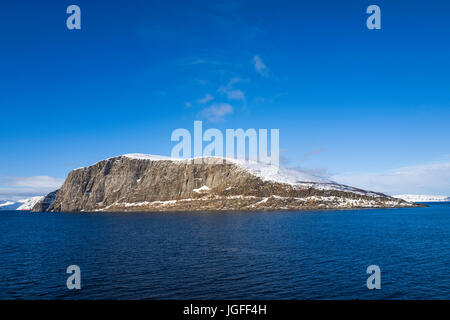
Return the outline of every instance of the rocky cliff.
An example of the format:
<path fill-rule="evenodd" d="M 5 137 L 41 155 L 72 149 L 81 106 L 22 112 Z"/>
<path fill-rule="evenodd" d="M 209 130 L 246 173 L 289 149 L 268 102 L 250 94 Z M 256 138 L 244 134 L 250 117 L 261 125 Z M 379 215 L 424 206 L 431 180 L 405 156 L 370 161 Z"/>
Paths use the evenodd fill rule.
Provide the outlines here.
<path fill-rule="evenodd" d="M 410 207 L 414 204 L 379 193 L 370 192 L 338 184 L 293 170 L 239 160 L 227 160 L 213 157 L 193 160 L 173 160 L 163 157 L 132 154 L 103 160 L 91 166 L 77 169 L 70 172 L 62 187 L 56 192 L 52 193 L 34 207 L 32 211 L 61 211 L 65 212 L 96 211 L 166 211 L 229 210 L 290 210 L 328 208 Z"/>
<path fill-rule="evenodd" d="M 43 212 L 47 211 L 54 201 L 58 190 L 56 190 L 43 197 L 33 206 L 32 211 Z"/>

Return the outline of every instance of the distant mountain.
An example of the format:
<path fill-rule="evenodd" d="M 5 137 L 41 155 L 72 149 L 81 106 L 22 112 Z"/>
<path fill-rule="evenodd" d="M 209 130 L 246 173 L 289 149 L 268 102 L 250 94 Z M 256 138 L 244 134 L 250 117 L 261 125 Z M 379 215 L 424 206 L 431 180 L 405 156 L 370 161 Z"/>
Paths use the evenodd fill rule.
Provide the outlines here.
<path fill-rule="evenodd" d="M 43 196 L 36 196 L 38 197 L 34 197 L 26 199 L 15 201 L 0 201 L 0 210 L 31 210 L 40 200 L 44 198 Z"/>
<path fill-rule="evenodd" d="M 413 202 L 450 202 L 450 197 L 446 196 L 442 196 L 424 195 L 418 195 L 404 194 L 402 195 L 398 195 L 392 196 L 395 198 L 402 199 L 406 201 Z"/>
<path fill-rule="evenodd" d="M 379 193 L 367 191 L 339 184 L 295 170 L 241 160 L 212 157 L 184 160 L 150 155 L 130 154 L 103 160 L 91 166 L 77 169 L 70 172 L 62 187 L 36 204 L 32 211 L 92 212 L 97 211 L 207 211 L 246 210 L 250 211 L 265 210 L 295 210 L 308 209 L 410 207 L 417 205 Z"/>
<path fill-rule="evenodd" d="M 35 196 L 37 197 L 28 198 L 30 199 L 20 200 L 18 202 L 23 204 L 16 209 L 17 210 L 32 210 L 32 209 L 36 204 L 44 198 L 44 196 Z"/>
<path fill-rule="evenodd" d="M 21 203 L 14 201 L 0 201 L 0 211 L 12 210 L 16 210 L 21 204 Z"/>

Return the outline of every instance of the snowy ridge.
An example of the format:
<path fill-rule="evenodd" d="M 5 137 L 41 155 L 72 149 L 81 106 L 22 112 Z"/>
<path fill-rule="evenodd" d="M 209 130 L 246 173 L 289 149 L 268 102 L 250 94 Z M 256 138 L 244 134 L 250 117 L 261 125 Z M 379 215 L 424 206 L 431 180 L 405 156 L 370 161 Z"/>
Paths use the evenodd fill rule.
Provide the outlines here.
<path fill-rule="evenodd" d="M 280 167 L 274 165 L 264 164 L 259 162 L 243 160 L 244 159 L 231 159 L 227 158 L 226 161 L 233 163 L 242 167 L 254 175 L 259 177 L 265 181 L 270 181 L 295 185 L 302 182 L 327 183 L 331 183 L 331 181 L 327 179 L 319 177 L 296 170 L 288 168 Z"/>
<path fill-rule="evenodd" d="M 185 162 L 202 158 L 207 163 L 208 159 L 212 159 L 215 164 L 218 160 L 222 160 L 227 163 L 233 163 L 245 169 L 249 172 L 261 178 L 265 181 L 272 181 L 294 185 L 300 182 L 331 183 L 333 182 L 327 179 L 311 175 L 297 170 L 275 166 L 276 165 L 264 164 L 259 162 L 241 159 L 237 159 L 221 157 L 201 157 L 186 159 L 174 158 L 156 155 L 138 154 L 126 154 L 122 156 L 131 159 L 158 161 L 170 161 Z"/>
<path fill-rule="evenodd" d="M 169 160 L 176 161 L 186 161 L 186 159 L 180 159 L 168 157 L 167 156 L 153 155 L 145 154 L 136 153 L 132 154 L 126 154 L 122 156 L 125 157 L 132 159 L 144 160 L 161 161 Z"/>
<path fill-rule="evenodd" d="M 17 201 L 23 204 L 16 209 L 17 210 L 31 210 L 35 205 L 38 202 L 44 198 L 44 196 L 36 196 L 38 197 L 34 197 L 27 199 Z"/>
<path fill-rule="evenodd" d="M 351 187 L 335 183 L 335 182 L 328 179 L 312 175 L 298 170 L 252 161 L 241 159 L 218 157 L 201 157 L 186 159 L 181 159 L 155 155 L 141 154 L 126 154 L 122 156 L 131 159 L 158 161 L 190 161 L 196 159 L 202 158 L 206 164 L 210 158 L 214 164 L 219 162 L 217 161 L 223 161 L 227 163 L 232 163 L 237 165 L 246 171 L 260 178 L 264 181 L 269 181 L 287 184 L 302 188 L 307 188 L 311 187 L 320 190 L 335 190 L 356 193 L 361 195 L 365 195 L 377 197 L 384 196 L 382 194 L 374 192 L 369 192 Z"/>
<path fill-rule="evenodd" d="M 173 158 L 165 156 L 154 155 L 146 154 L 135 153 L 131 154 L 126 154 L 118 156 L 107 158 L 99 161 L 89 166 L 80 167 L 72 171 L 84 169 L 97 164 L 101 162 L 106 161 L 117 158 L 124 157 L 131 159 L 143 160 L 160 161 L 188 161 L 188 159 L 181 159 Z"/>
<path fill-rule="evenodd" d="M 270 181 L 295 185 L 302 182 L 325 183 L 334 183 L 327 179 L 308 174 L 297 170 L 275 166 L 275 165 L 264 164 L 259 162 L 241 159 L 237 159 L 211 156 L 207 157 L 199 157 L 186 159 L 178 158 L 173 158 L 165 156 L 135 153 L 132 154 L 127 154 L 102 160 L 94 164 L 116 158 L 124 157 L 129 159 L 155 161 L 163 161 L 186 162 L 197 159 L 203 159 L 203 163 L 207 164 L 209 159 L 211 159 L 212 163 L 221 163 L 218 161 L 222 161 L 226 163 L 232 163 L 237 165 L 254 175 L 259 177 L 265 181 Z M 74 170 L 84 169 L 88 167 L 82 167 Z"/>
<path fill-rule="evenodd" d="M 442 196 L 436 195 L 438 196 L 428 195 L 418 195 L 405 194 L 401 195 L 395 195 L 392 197 L 397 198 L 410 202 L 450 202 L 450 197 L 446 196 Z"/>

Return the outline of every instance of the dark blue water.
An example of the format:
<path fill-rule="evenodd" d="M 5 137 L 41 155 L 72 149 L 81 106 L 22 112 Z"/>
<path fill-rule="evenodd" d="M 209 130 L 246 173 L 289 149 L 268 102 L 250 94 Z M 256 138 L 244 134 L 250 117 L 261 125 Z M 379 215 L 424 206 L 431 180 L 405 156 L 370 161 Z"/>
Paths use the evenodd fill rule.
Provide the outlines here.
<path fill-rule="evenodd" d="M 179 213 L 117 214 L 88 214 L 0 212 L 0 299 L 7 299 L 216 299 L 450 299 L 450 203 L 432 205 L 428 208 L 259 213 L 183 214 Z M 71 291 L 66 288 L 66 267 L 73 264 L 81 266 L 81 291 Z M 381 268 L 381 290 L 368 290 L 366 286 L 366 267 L 374 263 Z"/>

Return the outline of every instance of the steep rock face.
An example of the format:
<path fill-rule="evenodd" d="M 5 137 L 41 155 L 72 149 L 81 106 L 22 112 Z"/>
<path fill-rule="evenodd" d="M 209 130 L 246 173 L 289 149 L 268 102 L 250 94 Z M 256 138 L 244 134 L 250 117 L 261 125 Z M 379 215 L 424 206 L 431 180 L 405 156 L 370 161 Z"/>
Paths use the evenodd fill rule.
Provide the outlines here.
<path fill-rule="evenodd" d="M 35 204 L 31 210 L 31 211 L 36 212 L 44 212 L 48 210 L 48 209 L 53 203 L 58 192 L 58 190 L 57 190 L 50 193 L 44 197 Z"/>
<path fill-rule="evenodd" d="M 288 210 L 323 208 L 403 207 L 414 206 L 413 204 L 381 194 L 348 187 L 299 174 L 268 166 L 247 166 L 238 161 L 229 161 L 225 163 L 222 158 L 205 158 L 203 163 L 195 163 L 193 159 L 181 161 L 140 155 L 126 155 L 101 161 L 91 166 L 74 170 L 70 172 L 64 184 L 56 194 L 48 208 L 38 203 L 32 211 L 59 211 L 68 212 L 91 211 L 184 211 L 207 210 Z M 45 198 L 51 199 L 50 195 Z"/>

